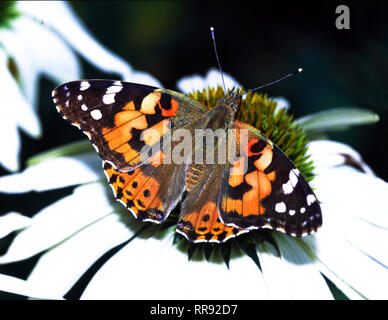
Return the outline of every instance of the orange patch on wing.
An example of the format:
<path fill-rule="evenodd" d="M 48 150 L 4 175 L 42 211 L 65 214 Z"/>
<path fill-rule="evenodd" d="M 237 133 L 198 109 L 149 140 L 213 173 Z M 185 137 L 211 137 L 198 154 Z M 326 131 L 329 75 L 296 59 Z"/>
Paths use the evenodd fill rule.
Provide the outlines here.
<path fill-rule="evenodd" d="M 135 111 L 135 109 L 136 111 L 135 106 L 133 101 L 131 101 L 127 103 L 123 109 L 123 110 L 130 111 Z"/>
<path fill-rule="evenodd" d="M 142 101 L 140 111 L 145 114 L 155 114 L 156 112 L 155 108 L 158 103 L 159 103 L 161 96 L 161 92 L 155 91 L 147 95 Z"/>
<path fill-rule="evenodd" d="M 246 157 L 240 157 L 239 159 L 233 162 L 230 172 L 230 175 L 237 176 L 241 176 L 245 174 L 245 163 Z"/>
<path fill-rule="evenodd" d="M 254 162 L 254 164 L 258 170 L 263 171 L 269 166 L 272 160 L 273 154 L 271 147 L 268 145 L 259 153 L 261 153 L 261 157 Z"/>
<path fill-rule="evenodd" d="M 234 199 L 226 197 L 226 198 L 223 199 L 223 210 L 226 212 L 234 212 L 239 214 L 240 215 L 241 215 L 243 210 L 242 211 L 243 206 L 242 205 L 243 203 L 241 199 Z"/>
<path fill-rule="evenodd" d="M 136 207 L 141 210 L 145 210 L 149 209 L 153 201 L 157 196 L 159 189 L 159 184 L 157 180 L 151 177 L 148 177 L 147 179 L 139 189 L 133 201 Z"/>
<path fill-rule="evenodd" d="M 235 175 L 231 174 L 229 177 L 229 184 L 231 187 L 235 187 L 241 184 L 244 180 L 244 176 L 242 175 Z"/>
<path fill-rule="evenodd" d="M 162 115 L 166 117 L 175 116 L 177 112 L 179 107 L 179 103 L 176 100 L 172 99 L 171 100 L 171 108 L 167 110 L 162 107 L 164 106 L 160 105 L 160 106 L 162 110 Z"/>
<path fill-rule="evenodd" d="M 226 226 L 222 223 L 217 221 L 218 215 L 218 210 L 216 204 L 212 202 L 208 202 L 201 208 L 199 213 L 197 212 L 193 212 L 183 217 L 183 220 L 190 222 L 194 229 L 196 237 L 193 241 L 209 240 L 221 241 L 231 236 L 235 234 L 234 230 L 237 230 L 233 227 Z M 183 227 L 183 231 L 189 233 L 190 231 L 187 227 Z M 223 235 L 221 240 L 217 237 L 222 234 L 226 234 Z M 209 238 L 209 234 L 211 235 Z"/>
<path fill-rule="evenodd" d="M 268 174 L 267 175 L 268 179 L 272 182 L 275 180 L 276 176 L 276 171 L 273 171 Z"/>
<path fill-rule="evenodd" d="M 259 140 L 255 139 L 253 139 L 249 141 L 247 146 L 245 148 L 245 153 L 249 156 L 256 155 L 260 153 L 260 152 L 255 153 L 251 151 L 251 147 L 255 144 L 259 142 Z"/>
<path fill-rule="evenodd" d="M 113 150 L 119 147 L 132 139 L 131 129 L 134 128 L 141 130 L 147 128 L 147 122 L 145 116 L 143 115 L 132 120 L 104 134 L 104 139 L 108 142 L 109 148 Z"/>
<path fill-rule="evenodd" d="M 165 119 L 146 130 L 142 133 L 142 137 L 144 141 L 144 143 L 151 146 L 161 140 L 162 136 L 168 132 L 169 130 L 169 120 Z"/>
<path fill-rule="evenodd" d="M 245 179 L 248 184 L 253 188 L 243 194 L 243 215 L 244 217 L 252 214 L 257 215 L 259 215 L 259 196 L 258 189 L 259 183 L 258 178 L 259 180 L 258 174 L 261 172 L 255 171 L 245 175 Z"/>
<path fill-rule="evenodd" d="M 123 112 L 119 112 L 115 117 L 115 127 L 118 127 L 139 117 L 143 114 L 142 113 L 138 111 L 121 111 Z"/>

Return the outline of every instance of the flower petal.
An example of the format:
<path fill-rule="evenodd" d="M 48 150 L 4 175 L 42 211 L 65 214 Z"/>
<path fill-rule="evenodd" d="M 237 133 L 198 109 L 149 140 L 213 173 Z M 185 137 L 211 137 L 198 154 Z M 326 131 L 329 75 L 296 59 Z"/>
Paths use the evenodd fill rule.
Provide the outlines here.
<path fill-rule="evenodd" d="M 17 9 L 25 14 L 41 20 L 57 32 L 74 48 L 90 62 L 106 72 L 114 72 L 120 74 L 127 74 L 131 71 L 129 65 L 109 51 L 97 42 L 86 29 L 75 15 L 70 7 L 67 3 L 62 1 L 46 2 L 28 1 L 30 2 L 17 1 Z"/>
<path fill-rule="evenodd" d="M 337 285 L 336 281 L 344 282 L 358 292 L 360 296 L 372 299 L 386 299 L 387 295 L 385 289 L 388 285 L 388 256 L 384 245 L 388 240 L 388 205 L 386 201 L 381 201 L 388 196 L 388 184 L 374 176 L 363 173 L 349 166 L 343 165 L 338 167 L 321 167 L 313 182 L 317 196 L 320 201 L 324 218 L 322 227 L 316 235 L 317 243 L 316 242 L 317 257 L 326 268 L 337 277 L 333 282 Z"/>
<path fill-rule="evenodd" d="M 2 238 L 14 231 L 22 229 L 28 226 L 31 222 L 31 218 L 24 216 L 21 214 L 14 212 L 10 212 L 2 216 L 0 216 L 0 238 Z"/>
<path fill-rule="evenodd" d="M 268 298 L 261 273 L 253 261 L 246 256 L 230 260 L 230 271 L 224 263 L 215 263 L 203 261 L 188 261 L 187 254 L 181 252 L 173 245 L 171 236 L 167 236 L 163 240 L 152 238 L 144 239 L 136 238 L 109 260 L 94 277 L 82 295 L 82 299 L 202 299 L 263 299 Z M 244 284 L 244 290 L 238 289 L 239 284 Z"/>
<path fill-rule="evenodd" d="M 346 162 L 350 162 L 355 165 L 359 167 L 366 173 L 374 176 L 372 169 L 365 163 L 359 153 L 349 146 L 345 144 L 339 142 L 327 140 L 316 140 L 308 143 L 308 149 L 307 153 L 313 161 L 316 168 L 316 172 L 318 175 L 320 170 L 328 167 L 332 167 L 345 164 Z"/>
<path fill-rule="evenodd" d="M 37 71 L 34 66 L 33 62 L 30 57 L 27 49 L 20 34 L 16 32 L 11 28 L 4 28 L 0 30 L 0 41 L 15 64 L 17 68 L 18 81 L 20 85 L 22 90 L 31 106 L 35 106 L 36 96 L 37 92 L 36 88 L 37 84 Z"/>
<path fill-rule="evenodd" d="M 276 102 L 277 104 L 276 109 L 277 111 L 283 108 L 287 110 L 289 109 L 290 105 L 290 103 L 286 98 L 282 97 L 271 97 L 270 99 Z"/>
<path fill-rule="evenodd" d="M 275 249 L 267 243 L 263 243 L 259 248 L 258 253 L 263 272 L 263 274 L 269 293 L 270 291 L 271 298 L 276 299 L 333 299 L 331 292 L 322 276 L 318 267 L 304 252 L 298 245 L 296 240 L 282 234 L 274 233 L 275 240 L 279 249 L 280 257 L 278 257 Z"/>
<path fill-rule="evenodd" d="M 93 183 L 76 188 L 72 194 L 58 201 L 43 209 L 32 218 L 31 225 L 19 233 L 13 241 L 6 254 L 0 257 L 0 263 L 7 263 L 22 260 L 28 258 L 53 246 L 73 235 L 77 232 L 114 211 L 116 202 L 112 203 L 110 191 L 105 186 L 100 183 Z"/>
<path fill-rule="evenodd" d="M 128 212 L 121 214 L 115 212 L 106 216 L 85 228 L 59 245 L 51 249 L 41 257 L 28 278 L 29 286 L 36 292 L 40 292 L 54 296 L 63 296 L 72 287 L 94 262 L 110 249 L 130 238 L 134 233 L 134 228 L 128 228 L 129 224 L 134 221 L 134 217 Z M 138 222 L 137 226 L 141 225 Z"/>
<path fill-rule="evenodd" d="M 155 78 L 149 74 L 144 72 L 136 71 L 135 71 L 128 74 L 123 77 L 123 81 L 127 81 L 135 83 L 144 84 L 155 87 L 162 88 L 163 87 L 161 83 Z"/>
<path fill-rule="evenodd" d="M 55 82 L 60 83 L 80 78 L 81 75 L 80 68 L 77 58 L 70 48 L 62 39 L 46 26 L 23 16 L 22 16 L 13 22 L 14 33 L 18 35 L 18 40 L 22 42 L 25 50 L 28 54 L 28 58 L 32 63 L 36 73 L 43 73 L 52 78 Z"/>
<path fill-rule="evenodd" d="M 212 87 L 216 88 L 218 85 L 223 87 L 222 79 L 220 73 L 217 69 L 210 69 L 204 78 L 199 75 L 188 76 L 181 79 L 177 82 L 177 88 L 182 92 L 187 94 L 193 91 L 200 90 L 200 91 L 208 87 Z M 224 73 L 225 85 L 227 89 L 231 89 L 234 87 L 241 88 L 241 85 L 233 78 L 229 74 Z"/>
<path fill-rule="evenodd" d="M 23 193 L 33 191 L 43 191 L 60 188 L 85 183 L 93 182 L 104 178 L 101 166 L 101 159 L 95 154 L 88 153 L 86 154 L 69 157 L 60 157 L 47 160 L 25 169 L 22 173 L 18 173 L 6 176 L 0 177 L 0 192 L 9 193 Z"/>
<path fill-rule="evenodd" d="M 42 293 L 44 294 L 40 295 L 36 292 L 30 288 L 28 281 L 27 281 L 13 277 L 8 275 L 0 274 L 0 291 L 9 292 L 11 293 L 33 298 L 40 299 L 62 299 L 58 296 L 53 296 L 48 294 Z"/>
<path fill-rule="evenodd" d="M 2 137 L 0 140 L 0 148 L 2 151 L 0 155 L 0 163 L 6 168 L 12 171 L 17 170 L 19 166 L 18 157 L 20 146 L 20 139 L 17 131 L 17 127 L 21 128 L 28 134 L 35 137 L 39 136 L 41 131 L 40 124 L 36 114 L 33 111 L 30 105 L 23 96 L 17 83 L 9 71 L 7 65 L 7 55 L 0 49 L 0 80 L 1 86 L 0 93 L 3 99 L 0 108 L 0 134 Z"/>

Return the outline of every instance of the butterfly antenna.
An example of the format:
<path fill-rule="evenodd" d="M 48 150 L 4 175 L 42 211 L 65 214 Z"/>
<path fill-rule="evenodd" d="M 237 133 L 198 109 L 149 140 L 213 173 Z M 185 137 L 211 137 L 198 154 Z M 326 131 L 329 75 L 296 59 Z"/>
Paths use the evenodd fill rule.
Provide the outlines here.
<path fill-rule="evenodd" d="M 210 27 L 210 31 L 211 33 L 214 46 L 214 49 L 218 65 L 219 69 L 222 79 L 224 89 L 225 95 L 226 93 L 226 88 L 223 74 L 217 51 L 215 37 L 214 32 L 214 28 L 212 27 Z"/>
<path fill-rule="evenodd" d="M 246 93 L 258 90 L 263 88 L 277 83 L 287 78 L 300 73 L 304 70 L 302 68 L 298 68 L 298 69 L 276 80 L 262 85 L 252 89 L 246 91 Z"/>

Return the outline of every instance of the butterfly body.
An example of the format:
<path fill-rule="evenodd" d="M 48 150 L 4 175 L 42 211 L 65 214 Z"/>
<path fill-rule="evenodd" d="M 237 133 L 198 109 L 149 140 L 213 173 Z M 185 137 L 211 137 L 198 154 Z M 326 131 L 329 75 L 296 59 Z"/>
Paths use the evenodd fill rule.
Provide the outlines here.
<path fill-rule="evenodd" d="M 163 223 L 174 208 L 180 203 L 181 209 L 176 230 L 192 242 L 222 242 L 253 229 L 272 228 L 294 236 L 303 236 L 316 231 L 322 222 L 321 212 L 317 199 L 306 181 L 288 158 L 256 128 L 236 120 L 240 96 L 233 91 L 217 102 L 214 108 L 209 109 L 200 103 L 178 92 L 125 82 L 105 80 L 85 80 L 69 82 L 60 86 L 53 91 L 53 98 L 59 113 L 68 121 L 83 131 L 91 141 L 102 159 L 105 173 L 117 199 L 140 220 Z M 225 161 L 215 158 L 222 148 L 231 145 L 237 150 L 237 157 L 229 157 L 232 149 L 226 148 Z M 196 141 L 187 150 L 178 137 L 185 136 Z M 196 139 L 203 132 L 222 133 L 209 142 L 206 135 Z M 203 153 L 206 148 L 210 148 L 210 153 Z M 207 156 L 217 161 L 207 161 Z"/>

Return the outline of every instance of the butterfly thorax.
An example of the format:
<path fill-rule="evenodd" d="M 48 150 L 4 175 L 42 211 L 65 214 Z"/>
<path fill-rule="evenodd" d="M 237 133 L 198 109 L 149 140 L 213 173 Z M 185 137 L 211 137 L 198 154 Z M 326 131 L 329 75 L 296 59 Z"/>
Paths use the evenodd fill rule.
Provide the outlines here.
<path fill-rule="evenodd" d="M 239 106 L 234 95 L 227 95 L 216 103 L 215 107 L 210 110 L 206 116 L 207 120 L 205 124 L 204 128 L 209 129 L 215 130 L 220 129 L 229 129 L 233 127 L 235 116 Z"/>

